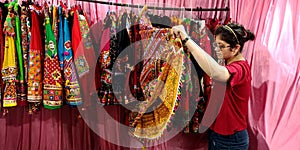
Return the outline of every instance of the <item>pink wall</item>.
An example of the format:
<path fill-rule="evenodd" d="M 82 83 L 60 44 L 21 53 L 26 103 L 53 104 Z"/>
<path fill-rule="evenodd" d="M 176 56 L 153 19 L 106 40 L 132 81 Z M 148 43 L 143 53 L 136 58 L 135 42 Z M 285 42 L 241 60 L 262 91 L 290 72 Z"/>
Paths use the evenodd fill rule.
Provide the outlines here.
<path fill-rule="evenodd" d="M 236 0 L 230 1 L 231 15 L 235 20 L 249 28 L 255 32 L 257 37 L 255 42 L 249 43 L 246 48 L 245 55 L 251 64 L 253 77 L 251 102 L 249 106 L 250 110 L 249 115 L 249 120 L 251 129 L 255 134 L 253 138 L 256 137 L 259 142 L 264 142 L 253 149 L 266 149 L 267 144 L 270 149 L 300 149 L 300 131 L 299 133 L 300 125 L 299 119 L 300 109 L 300 96 L 299 92 L 300 88 L 300 77 L 299 73 L 300 69 L 300 46 L 299 42 L 300 38 L 300 2 L 295 0 L 267 0 L 263 1 L 249 0 L 242 1 Z"/>

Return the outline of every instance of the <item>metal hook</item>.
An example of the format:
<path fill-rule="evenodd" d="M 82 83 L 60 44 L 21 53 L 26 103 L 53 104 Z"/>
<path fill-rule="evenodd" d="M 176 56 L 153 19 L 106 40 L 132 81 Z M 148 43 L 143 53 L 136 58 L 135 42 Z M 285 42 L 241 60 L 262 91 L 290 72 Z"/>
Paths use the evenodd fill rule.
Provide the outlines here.
<path fill-rule="evenodd" d="M 193 8 L 191 8 L 191 17 L 189 18 L 193 18 Z"/>
<path fill-rule="evenodd" d="M 215 7 L 215 12 L 214 19 L 216 19 L 218 11 L 217 12 L 217 7 Z"/>
<path fill-rule="evenodd" d="M 110 14 L 110 10 L 111 2 L 109 0 L 108 5 L 109 5 L 108 10 L 109 15 Z"/>
<path fill-rule="evenodd" d="M 203 10 L 202 12 L 202 7 L 200 7 L 200 18 L 198 19 L 202 20 L 202 14 Z"/>

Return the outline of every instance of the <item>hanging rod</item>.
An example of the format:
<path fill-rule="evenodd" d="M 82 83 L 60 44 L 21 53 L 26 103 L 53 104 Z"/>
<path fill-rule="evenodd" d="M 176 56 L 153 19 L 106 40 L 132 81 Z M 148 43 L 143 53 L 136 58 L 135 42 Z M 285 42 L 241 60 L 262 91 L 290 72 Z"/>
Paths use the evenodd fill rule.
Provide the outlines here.
<path fill-rule="evenodd" d="M 167 10 L 184 11 L 182 10 L 187 11 L 229 11 L 230 9 L 228 7 L 224 8 L 204 8 L 200 7 L 194 8 L 179 8 L 165 7 L 161 7 L 149 6 L 146 8 L 150 9 L 161 10 Z M 110 5 L 126 7 L 141 8 L 143 8 L 143 5 L 137 5 L 127 4 L 111 2 L 98 1 L 94 0 L 76 0 L 78 1 L 87 2 L 103 4 Z"/>

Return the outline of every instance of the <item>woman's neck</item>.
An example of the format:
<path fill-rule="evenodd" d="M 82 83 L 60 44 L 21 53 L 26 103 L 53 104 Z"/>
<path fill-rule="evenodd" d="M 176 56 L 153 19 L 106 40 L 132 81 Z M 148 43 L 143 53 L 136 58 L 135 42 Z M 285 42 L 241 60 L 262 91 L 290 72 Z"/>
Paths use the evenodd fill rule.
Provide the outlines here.
<path fill-rule="evenodd" d="M 245 59 L 242 55 L 241 53 L 237 53 L 239 54 L 227 60 L 227 65 L 231 63 L 236 61 L 245 60 Z"/>

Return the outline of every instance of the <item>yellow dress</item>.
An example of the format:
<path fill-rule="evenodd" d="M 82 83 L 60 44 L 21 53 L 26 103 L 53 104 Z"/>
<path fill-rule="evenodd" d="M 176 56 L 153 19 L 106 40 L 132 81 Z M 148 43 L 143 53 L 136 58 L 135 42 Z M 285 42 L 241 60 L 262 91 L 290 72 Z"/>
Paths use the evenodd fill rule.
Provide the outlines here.
<path fill-rule="evenodd" d="M 3 103 L 3 107 L 12 107 L 17 105 L 17 101 L 16 82 L 17 71 L 16 56 L 16 50 L 14 40 L 15 33 L 13 25 L 13 21 L 14 15 L 13 13 L 9 13 L 4 24 L 5 43 L 4 54 L 3 67 L 1 71 L 3 80 L 5 85 L 4 92 Z"/>

